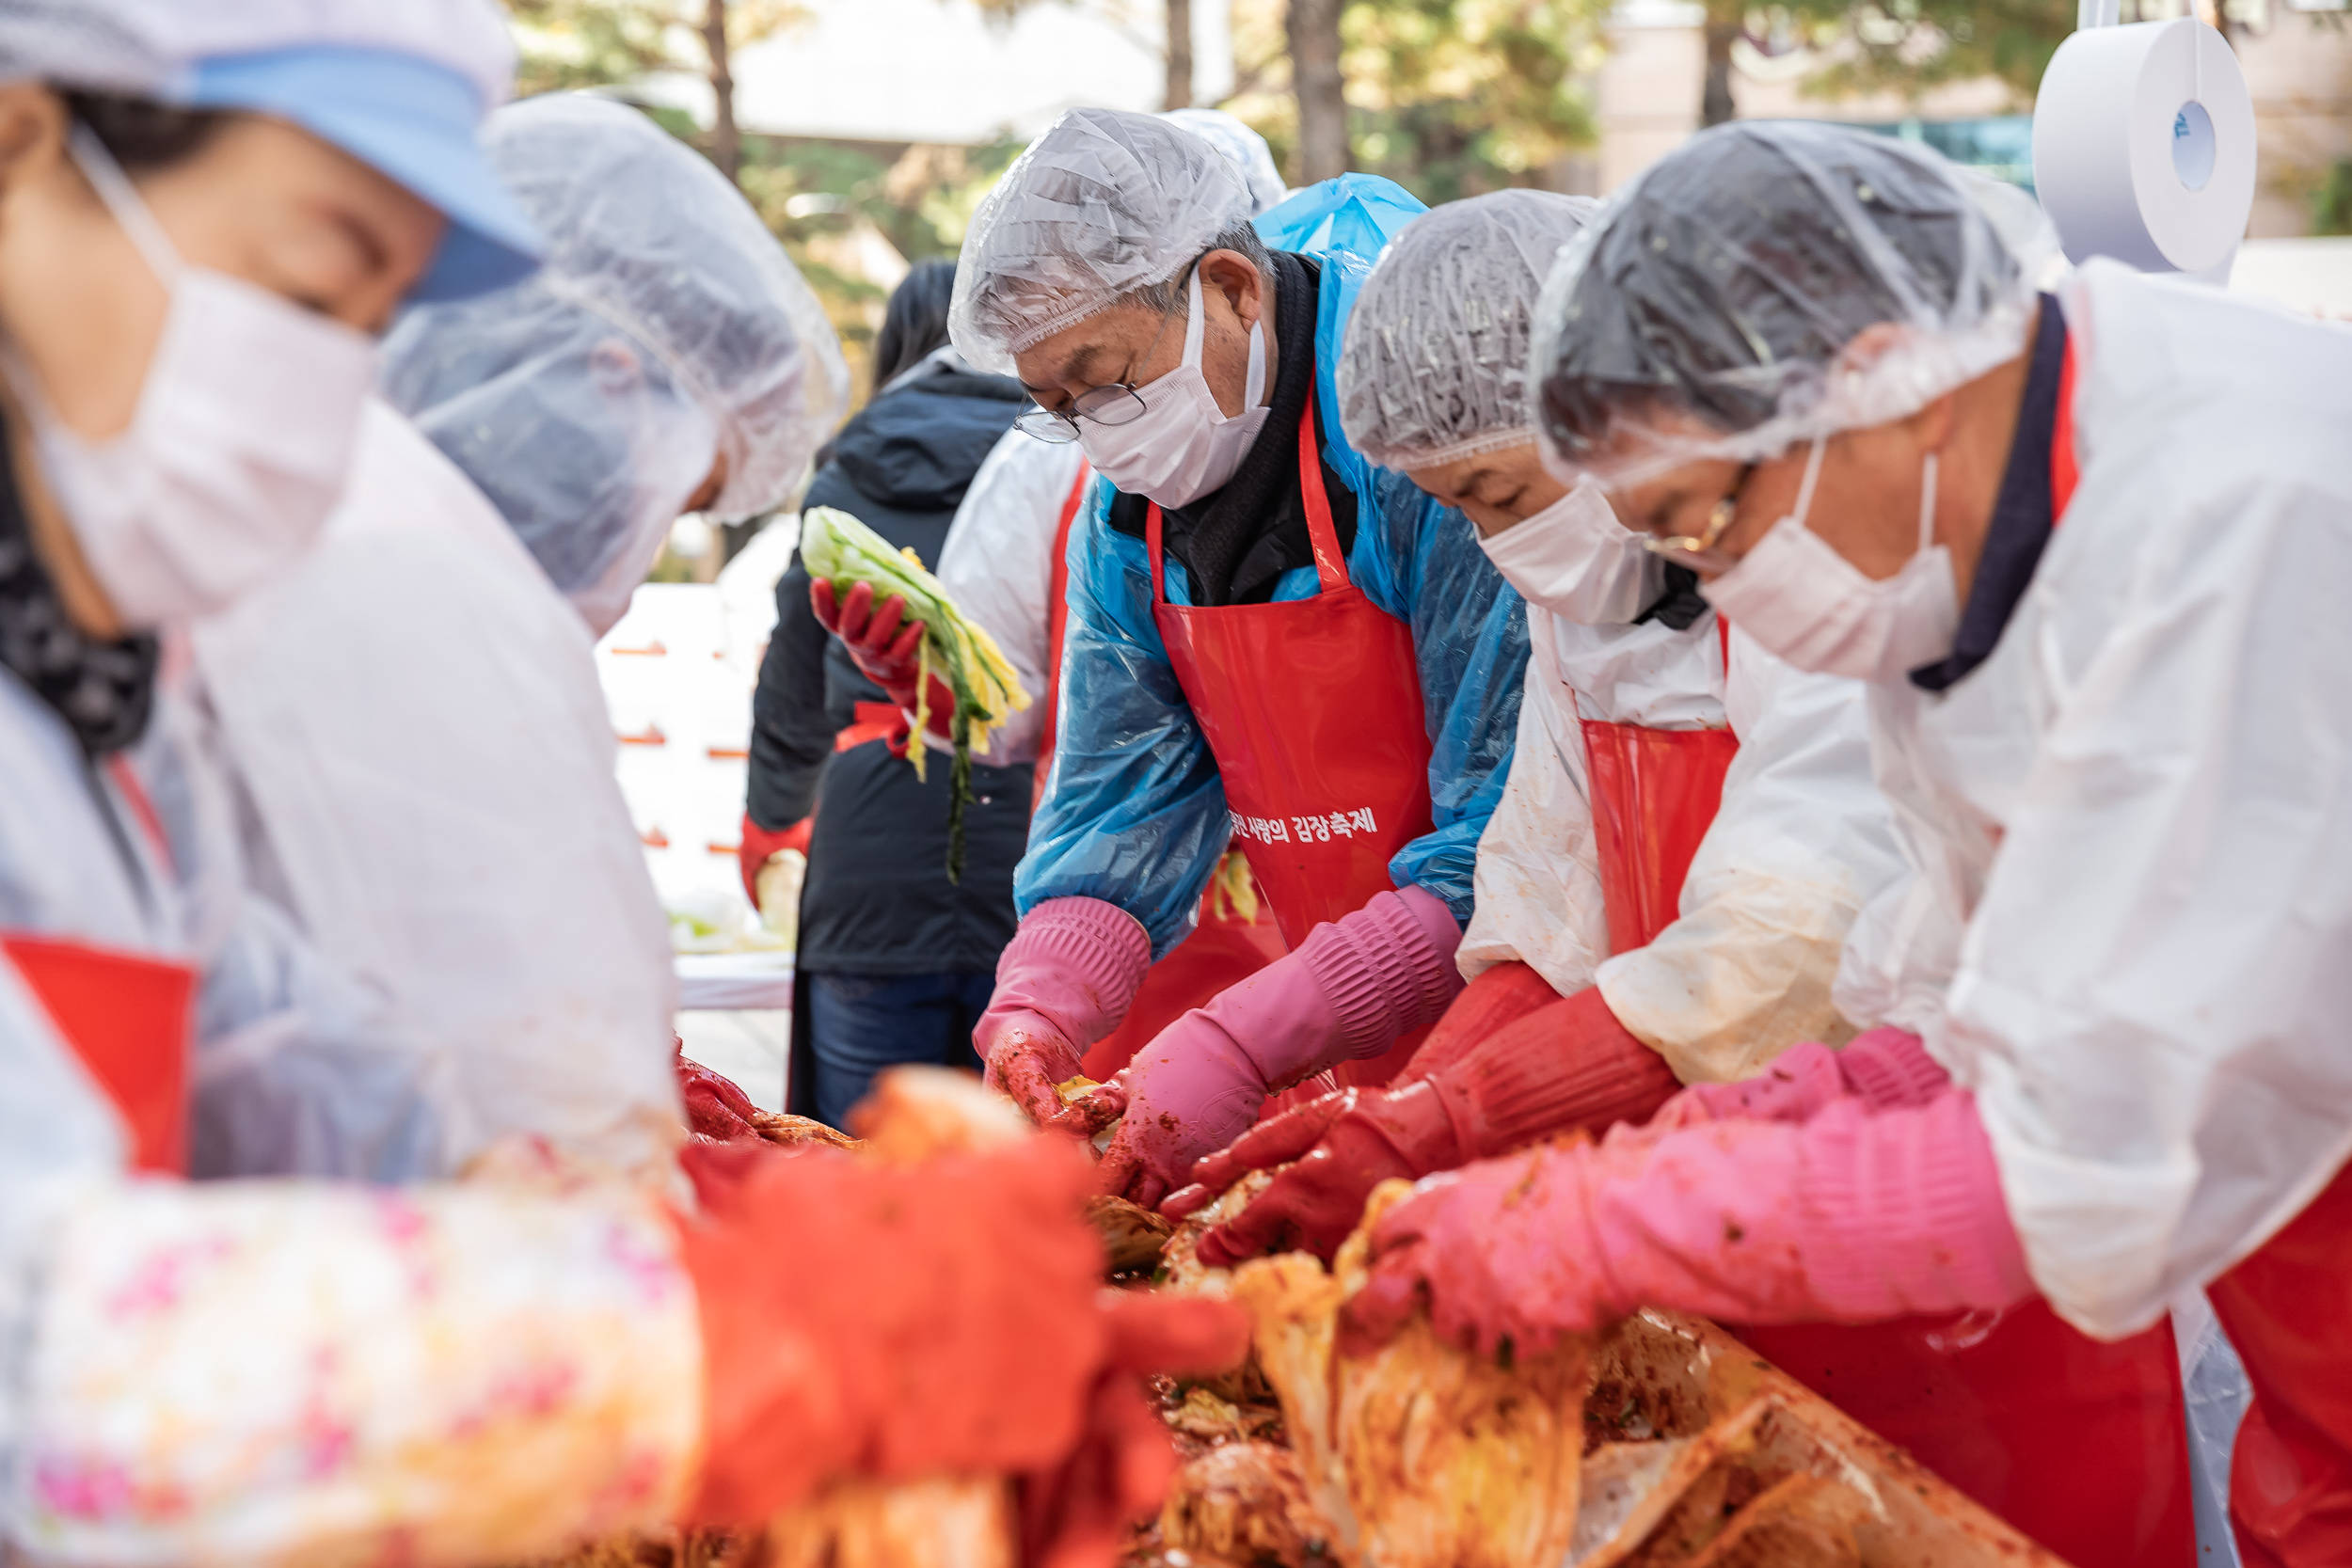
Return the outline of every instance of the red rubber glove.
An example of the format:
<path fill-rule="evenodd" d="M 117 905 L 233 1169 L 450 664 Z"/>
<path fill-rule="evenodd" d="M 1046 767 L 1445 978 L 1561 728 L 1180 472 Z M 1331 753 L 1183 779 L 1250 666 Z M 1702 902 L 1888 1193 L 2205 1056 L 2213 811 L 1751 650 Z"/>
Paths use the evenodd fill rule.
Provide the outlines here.
<path fill-rule="evenodd" d="M 783 830 L 770 830 L 760 827 L 747 812 L 741 819 L 738 855 L 741 882 L 755 910 L 758 907 L 759 896 L 756 884 L 758 874 L 774 855 L 788 849 L 807 854 L 813 831 L 813 816 L 805 817 Z"/>
<path fill-rule="evenodd" d="M 1057 1473 L 1108 1442 L 1096 1410 L 1101 1384 L 1132 1344 L 1238 1350 L 1248 1332 L 1237 1311 L 1200 1312 L 1201 1302 L 1104 1303 L 1102 1243 L 1078 1216 L 1088 1180 L 1086 1158 L 1064 1140 L 1033 1139 L 1009 1148 L 895 1167 L 822 1150 L 762 1157 L 700 1217 L 679 1219 L 682 1259 L 696 1286 L 707 1374 L 703 1470 L 687 1518 L 701 1525 L 761 1522 L 840 1475 L 893 1481 L 937 1473 Z"/>
<path fill-rule="evenodd" d="M 1267 1251 L 1301 1246 L 1328 1259 L 1360 1220 L 1365 1200 L 1381 1180 L 1421 1176 L 1496 1155 L 1545 1136 L 1648 1119 L 1679 1087 L 1660 1055 L 1621 1026 L 1596 987 L 1539 1008 L 1482 1039 L 1433 1039 L 1413 1062 L 1414 1078 L 1390 1091 L 1333 1096 L 1274 1118 L 1194 1167 L 1194 1186 L 1166 1206 L 1170 1212 L 1191 1212 L 1248 1172 L 1296 1161 L 1242 1212 L 1201 1237 L 1201 1259 L 1219 1267 Z"/>
<path fill-rule="evenodd" d="M 756 1107 L 740 1087 L 723 1076 L 683 1056 L 682 1041 L 674 1037 L 674 1068 L 677 1077 L 691 1134 L 698 1142 L 724 1144 L 741 1142 L 765 1143 L 751 1120 Z"/>
<path fill-rule="evenodd" d="M 1420 887 L 1378 894 L 1341 920 L 1316 927 L 1296 950 L 1242 980 L 1164 1028 L 1113 1081 L 1128 1096 L 1120 1129 L 1098 1169 L 1098 1190 L 1152 1207 L 1186 1179 L 1198 1159 L 1225 1146 L 1255 1121 L 1266 1097 L 1340 1061 L 1377 1055 L 1402 1036 L 1435 1020 L 1464 987 L 1454 958 L 1461 930 L 1444 903 Z"/>
<path fill-rule="evenodd" d="M 1210 1266 L 1226 1267 L 1263 1253 L 1302 1247 L 1328 1259 L 1360 1220 L 1365 1199 L 1378 1182 L 1391 1178 L 1411 1180 L 1461 1163 L 1455 1132 L 1431 1083 L 1416 1078 L 1392 1090 L 1349 1088 L 1300 1106 L 1250 1131 L 1228 1148 L 1196 1164 L 1195 1183 L 1162 1206 L 1170 1214 L 1188 1214 L 1224 1191 L 1240 1174 L 1296 1161 L 1239 1215 L 1207 1231 L 1198 1243 L 1199 1258 Z"/>
<path fill-rule="evenodd" d="M 1181 1220 L 1209 1204 L 1244 1173 L 1306 1156 L 1351 1106 L 1371 1104 L 1381 1091 L 1374 1090 L 1351 1099 L 1345 1091 L 1327 1095 L 1248 1132 L 1232 1146 L 1199 1162 L 1190 1175 L 1191 1184 L 1168 1196 L 1160 1206 L 1161 1212 Z M 1447 1009 L 1422 1046 L 1412 1064 L 1416 1076 L 1426 1062 L 1443 1059 L 1464 1042 L 1473 1042 L 1561 998 L 1532 966 L 1514 960 L 1491 965 L 1470 980 Z M 1400 1164 L 1388 1174 L 1418 1175 Z M 1376 1152 L 1366 1148 L 1357 1158 L 1378 1159 Z"/>
<path fill-rule="evenodd" d="M 1107 901 L 1074 896 L 1043 901 L 1027 912 L 998 960 L 995 990 L 974 1033 L 974 1049 L 986 1064 L 986 1084 L 1011 1098 L 1037 1125 L 1089 1135 L 1124 1107 L 1122 1098 L 1105 1092 L 1088 1106 L 1063 1107 L 1056 1086 L 1080 1075 L 1084 1050 L 1118 1027 L 1151 964 L 1151 941 L 1138 921 Z"/>
<path fill-rule="evenodd" d="M 1645 1304 L 1740 1323 L 1871 1322 L 1912 1314 L 2004 1308 L 2032 1293 L 2022 1248 L 2007 1213 L 1994 1156 L 1969 1093 L 1950 1089 L 1922 1107 L 1872 1113 L 1851 1098 L 1826 1106 L 1803 1124 L 1739 1120 L 1670 1130 L 1619 1128 L 1601 1144 L 1552 1145 L 1431 1178 L 1384 1216 L 1373 1236 L 1373 1279 L 1348 1303 L 1343 1325 L 1354 1346 L 1383 1342 L 1426 1302 L 1440 1335 L 1488 1354 L 1507 1339 L 1523 1354 L 1550 1346 L 1563 1333 L 1597 1331 Z"/>
<path fill-rule="evenodd" d="M 858 668 L 906 712 L 915 709 L 920 643 L 926 627 L 921 621 L 902 623 L 907 606 L 904 596 L 894 594 L 876 609 L 871 584 L 856 583 L 837 603 L 833 581 L 816 578 L 811 584 L 812 608 L 821 626 L 841 641 Z M 943 738 L 949 738 L 955 705 L 952 689 L 936 674 L 930 680 L 927 728 Z"/>
<path fill-rule="evenodd" d="M 1248 1350 L 1249 1320 L 1222 1303 L 1188 1298 L 1110 1294 L 1104 1299 L 1112 1331 L 1112 1347 L 1092 1396 L 1085 1433 L 1076 1449 L 1059 1466 L 1022 1477 L 1020 1495 L 1025 1563 L 1036 1568 L 1105 1568 L 1118 1558 L 1134 1522 L 1157 1513 L 1178 1465 L 1165 1423 L 1137 1393 L 1136 1374 L 1157 1371 L 1184 1375 L 1206 1375 L 1238 1365 Z"/>

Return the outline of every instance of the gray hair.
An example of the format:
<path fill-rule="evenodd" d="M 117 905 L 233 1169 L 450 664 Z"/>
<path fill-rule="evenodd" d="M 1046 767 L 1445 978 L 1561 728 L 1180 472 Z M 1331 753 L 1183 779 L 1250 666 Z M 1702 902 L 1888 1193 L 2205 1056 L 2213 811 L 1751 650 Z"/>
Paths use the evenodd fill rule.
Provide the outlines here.
<path fill-rule="evenodd" d="M 1252 226 L 1243 222 L 1220 231 L 1194 261 L 1171 277 L 1130 291 L 1116 303 L 1122 306 L 1137 306 L 1166 317 L 1186 309 L 1187 278 L 1204 256 L 1218 249 L 1235 251 L 1252 263 L 1269 289 L 1273 287 L 1273 263 L 1271 252 Z"/>

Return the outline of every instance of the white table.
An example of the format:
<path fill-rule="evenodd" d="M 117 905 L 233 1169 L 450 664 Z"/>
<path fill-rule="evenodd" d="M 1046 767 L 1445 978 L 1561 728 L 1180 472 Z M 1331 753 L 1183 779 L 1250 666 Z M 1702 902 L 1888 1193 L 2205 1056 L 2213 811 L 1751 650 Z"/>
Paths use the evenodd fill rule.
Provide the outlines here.
<path fill-rule="evenodd" d="M 735 1081 L 762 1110 L 783 1111 L 788 1089 L 794 956 L 789 950 L 742 953 L 677 955 L 674 960 L 679 990 L 676 1024 L 687 1056 Z"/>

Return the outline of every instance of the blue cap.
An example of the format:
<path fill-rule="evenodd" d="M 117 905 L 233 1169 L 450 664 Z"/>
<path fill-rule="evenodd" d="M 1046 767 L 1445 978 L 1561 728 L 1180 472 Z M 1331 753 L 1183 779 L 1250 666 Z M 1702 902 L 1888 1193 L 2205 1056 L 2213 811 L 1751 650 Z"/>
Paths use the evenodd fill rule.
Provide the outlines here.
<path fill-rule="evenodd" d="M 473 84 L 458 71 L 414 55 L 368 47 L 308 45 L 203 59 L 195 64 L 188 90 L 172 96 L 190 106 L 242 109 L 273 115 L 301 126 L 382 172 L 445 214 L 450 226 L 435 260 L 407 297 L 417 302 L 457 299 L 508 286 L 533 272 L 546 249 L 539 232 L 492 172 L 478 139 L 485 107 Z"/>

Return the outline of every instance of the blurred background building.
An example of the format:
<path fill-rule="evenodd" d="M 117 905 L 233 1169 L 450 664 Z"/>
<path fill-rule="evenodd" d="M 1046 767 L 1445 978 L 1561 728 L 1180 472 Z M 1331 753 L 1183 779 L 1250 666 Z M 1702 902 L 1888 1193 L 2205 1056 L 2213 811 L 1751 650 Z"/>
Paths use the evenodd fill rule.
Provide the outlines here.
<path fill-rule="evenodd" d="M 1228 108 L 1263 132 L 1294 184 L 1353 168 L 1389 175 L 1432 203 L 1517 183 L 1606 195 L 1701 126 L 1739 117 L 1836 119 L 1916 140 L 2028 186 L 2033 93 L 2052 52 L 2074 26 L 2076 0 L 508 0 L 526 55 L 522 91 L 588 86 L 635 101 L 735 176 L 828 303 L 862 388 L 883 299 L 914 260 L 955 253 L 975 203 L 1025 143 L 1063 108 L 1087 103 L 1145 111 L 1192 103 Z M 2258 110 L 2263 186 L 2249 230 L 2255 241 L 2352 232 L 2352 0 L 2122 0 L 2125 22 L 2196 13 L 2222 28 L 2242 61 Z M 2248 253 L 2250 267 L 2352 274 L 2352 240 L 2342 246 Z M 667 561 L 664 573 L 713 571 Z"/>
<path fill-rule="evenodd" d="M 1063 108 L 1085 103 L 1145 110 L 1193 103 L 1229 107 L 1266 134 L 1295 183 L 1355 167 L 1390 175 L 1433 202 L 1516 182 L 1605 194 L 1700 126 L 1734 117 L 1810 117 L 1870 124 L 2027 183 L 2032 94 L 2051 52 L 2074 25 L 2075 0 L 1791 0 L 1762 7 L 1737 0 L 512 0 L 528 57 L 525 88 L 596 85 L 640 99 L 732 168 L 792 245 L 870 307 L 899 262 L 953 250 L 972 204 L 1018 147 Z M 2257 237 L 2352 232 L 2352 18 L 2344 0 L 2123 0 L 2124 21 L 2197 13 L 2223 28 L 2242 60 L 2259 110 L 2265 186 L 2249 231 Z"/>

